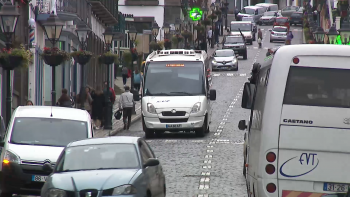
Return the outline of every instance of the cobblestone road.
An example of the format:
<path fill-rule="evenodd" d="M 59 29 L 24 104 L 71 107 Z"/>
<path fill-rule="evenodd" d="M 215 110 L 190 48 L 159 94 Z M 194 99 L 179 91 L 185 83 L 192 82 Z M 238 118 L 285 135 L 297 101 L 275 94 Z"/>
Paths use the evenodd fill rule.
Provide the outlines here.
<path fill-rule="evenodd" d="M 242 174 L 243 162 L 243 138 L 244 132 L 237 129 L 237 126 L 240 119 L 248 119 L 249 112 L 240 107 L 242 89 L 244 84 L 249 76 L 252 65 L 256 60 L 258 62 L 263 60 L 267 51 L 265 48 L 274 48 L 284 45 L 283 43 L 269 43 L 269 30 L 272 26 L 263 26 L 263 49 L 257 49 L 257 42 L 248 47 L 248 60 L 239 59 L 239 70 L 235 72 L 230 71 L 216 72 L 213 73 L 213 83 L 212 88 L 217 90 L 217 99 L 213 104 L 213 115 L 210 127 L 211 132 L 203 138 L 196 138 L 194 134 L 182 133 L 166 133 L 160 138 L 156 138 L 151 140 L 147 140 L 159 158 L 165 170 L 167 185 L 167 197 L 243 197 L 247 196 L 246 191 L 245 180 Z M 140 120 L 127 131 L 117 134 L 120 135 L 139 136 L 144 137 Z M 302 35 L 299 27 L 292 27 L 294 35 L 293 44 L 301 43 Z"/>

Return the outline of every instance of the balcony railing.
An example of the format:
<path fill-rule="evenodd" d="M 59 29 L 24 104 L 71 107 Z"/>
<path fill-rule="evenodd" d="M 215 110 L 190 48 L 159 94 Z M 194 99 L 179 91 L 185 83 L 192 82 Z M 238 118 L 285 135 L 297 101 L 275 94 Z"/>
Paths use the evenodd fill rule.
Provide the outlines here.
<path fill-rule="evenodd" d="M 67 18 L 73 19 L 76 16 L 86 23 L 87 23 L 90 28 L 91 26 L 91 19 L 90 21 L 91 15 L 91 4 L 87 1 L 89 0 L 56 0 L 56 10 L 57 14 L 63 14 L 61 15 L 67 14 L 71 16 Z M 52 6 L 52 1 L 50 0 L 37 0 L 37 5 L 39 8 L 39 12 L 42 13 L 49 13 Z"/>
<path fill-rule="evenodd" d="M 134 6 L 158 6 L 159 4 L 159 0 L 125 0 L 125 5 Z"/>
<path fill-rule="evenodd" d="M 118 1 L 112 0 L 90 0 L 90 2 L 92 6 L 92 10 L 95 15 L 104 23 L 109 25 L 113 25 L 118 23 L 118 13 L 119 15 L 118 8 Z"/>

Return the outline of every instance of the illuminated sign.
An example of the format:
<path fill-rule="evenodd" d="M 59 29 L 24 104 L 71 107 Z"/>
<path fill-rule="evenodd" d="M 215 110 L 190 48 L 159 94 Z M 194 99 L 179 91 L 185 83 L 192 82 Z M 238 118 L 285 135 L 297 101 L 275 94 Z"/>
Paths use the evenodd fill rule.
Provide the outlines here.
<path fill-rule="evenodd" d="M 184 64 L 166 64 L 166 67 L 184 67 Z"/>
<path fill-rule="evenodd" d="M 342 42 L 341 37 L 339 34 L 336 39 L 336 40 L 335 44 L 338 45 L 342 45 Z M 349 42 L 345 45 L 350 45 L 350 42 Z"/>
<path fill-rule="evenodd" d="M 197 21 L 201 19 L 202 17 L 203 11 L 201 9 L 197 8 L 192 8 L 190 12 L 189 11 L 189 16 L 193 21 Z"/>

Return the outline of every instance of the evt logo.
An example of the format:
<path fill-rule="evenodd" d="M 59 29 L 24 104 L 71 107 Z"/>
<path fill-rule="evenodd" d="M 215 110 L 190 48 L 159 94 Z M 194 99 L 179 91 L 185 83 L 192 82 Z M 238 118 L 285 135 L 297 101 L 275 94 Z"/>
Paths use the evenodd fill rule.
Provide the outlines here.
<path fill-rule="evenodd" d="M 280 174 L 283 176 L 291 178 L 299 177 L 307 174 L 311 172 L 316 169 L 319 163 L 319 160 L 316 153 L 301 153 L 301 155 L 300 156 L 296 156 L 289 159 L 282 164 L 280 168 Z M 301 167 L 298 167 L 294 165 L 301 165 Z M 289 171 L 294 171 L 292 172 Z"/>

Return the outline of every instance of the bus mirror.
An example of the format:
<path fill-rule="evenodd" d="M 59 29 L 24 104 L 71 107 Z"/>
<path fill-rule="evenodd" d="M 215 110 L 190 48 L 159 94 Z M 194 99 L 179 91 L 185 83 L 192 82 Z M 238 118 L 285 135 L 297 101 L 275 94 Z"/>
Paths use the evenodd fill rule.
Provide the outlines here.
<path fill-rule="evenodd" d="M 213 100 L 211 101 L 216 100 L 216 90 L 214 89 L 210 89 L 209 96 L 210 100 Z"/>
<path fill-rule="evenodd" d="M 241 130 L 245 130 L 247 128 L 246 121 L 244 120 L 240 120 L 238 126 L 239 129 Z"/>
<path fill-rule="evenodd" d="M 247 81 L 244 85 L 243 95 L 242 98 L 241 107 L 245 109 L 251 109 L 253 101 L 255 89 L 255 85 L 248 82 Z"/>

